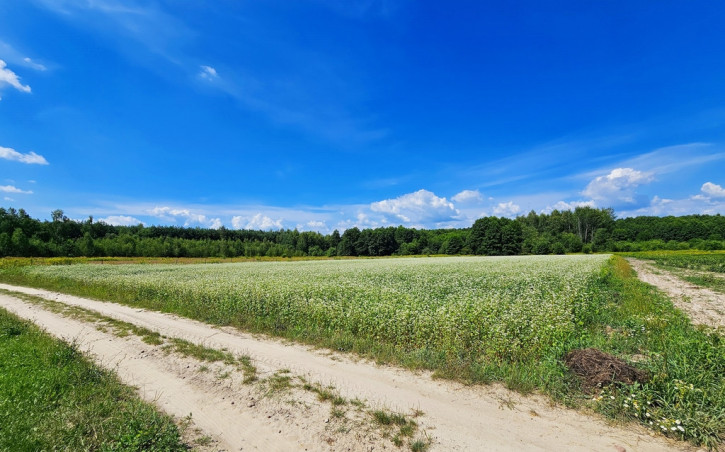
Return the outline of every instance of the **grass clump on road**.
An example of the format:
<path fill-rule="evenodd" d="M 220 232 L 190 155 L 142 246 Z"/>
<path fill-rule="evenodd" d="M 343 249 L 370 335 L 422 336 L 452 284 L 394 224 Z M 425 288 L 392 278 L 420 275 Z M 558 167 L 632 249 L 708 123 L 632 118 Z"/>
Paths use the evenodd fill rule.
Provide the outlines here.
<path fill-rule="evenodd" d="M 112 373 L 98 368 L 80 354 L 77 348 L 52 338 L 28 322 L 23 321 L 0 308 L 0 450 L 90 450 L 113 451 L 175 451 L 187 450 L 172 419 L 159 413 L 151 406 L 138 399 L 131 388 L 122 385 Z"/>

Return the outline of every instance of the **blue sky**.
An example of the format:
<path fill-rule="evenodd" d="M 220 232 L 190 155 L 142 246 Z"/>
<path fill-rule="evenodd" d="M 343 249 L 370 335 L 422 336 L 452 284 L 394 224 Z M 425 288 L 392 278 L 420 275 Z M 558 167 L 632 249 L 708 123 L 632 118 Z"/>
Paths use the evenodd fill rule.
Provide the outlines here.
<path fill-rule="evenodd" d="M 357 226 L 466 227 L 483 215 L 509 216 L 586 205 L 615 208 L 618 216 L 725 213 L 725 5 L 709 1 L 514 2 L 378 0 L 241 1 L 237 0 L 3 0 L 0 4 L 0 196 L 4 207 L 25 208 L 32 217 L 47 219 L 57 207 L 73 219 L 93 218 L 115 224 L 144 224 L 263 229 L 294 228 L 325 232 Z"/>

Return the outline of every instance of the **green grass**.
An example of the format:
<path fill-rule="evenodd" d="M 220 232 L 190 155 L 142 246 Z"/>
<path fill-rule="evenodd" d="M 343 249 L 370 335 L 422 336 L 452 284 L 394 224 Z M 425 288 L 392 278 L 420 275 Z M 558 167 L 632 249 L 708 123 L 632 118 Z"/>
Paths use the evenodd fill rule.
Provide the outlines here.
<path fill-rule="evenodd" d="M 138 399 L 131 388 L 122 385 L 112 373 L 99 369 L 82 356 L 77 347 L 53 339 L 28 322 L 23 321 L 0 308 L 0 450 L 36 451 L 41 450 L 159 451 L 187 450 L 180 439 L 178 430 L 170 418 L 160 414 L 151 406 Z"/>
<path fill-rule="evenodd" d="M 83 280 L 85 268 L 38 271 L 14 269 L 0 272 L 1 280 L 102 298 L 173 312 L 215 323 L 232 324 L 254 332 L 263 332 L 337 350 L 354 352 L 381 362 L 434 371 L 437 376 L 472 383 L 500 382 L 522 393 L 539 391 L 568 406 L 588 406 L 608 417 L 639 422 L 653 430 L 711 448 L 719 446 L 725 436 L 725 340 L 715 331 L 693 327 L 685 316 L 662 294 L 636 279 L 625 260 L 615 256 L 592 273 L 560 274 L 575 271 L 577 256 L 542 259 L 530 258 L 480 260 L 456 259 L 349 261 L 245 264 L 244 269 L 255 275 L 234 279 L 235 289 L 246 283 L 256 316 L 239 314 L 250 308 L 231 289 L 212 293 L 195 286 L 197 279 L 212 288 L 231 267 L 183 266 L 183 290 L 171 291 L 180 267 L 169 266 L 104 269 L 102 278 Z M 643 385 L 605 388 L 601 394 L 584 393 L 577 378 L 567 370 L 562 358 L 572 349 L 596 347 L 650 372 L 652 380 Z M 171 281 L 167 286 L 142 286 L 135 292 L 121 290 L 105 281 L 119 272 L 125 283 L 143 281 L 150 272 L 158 275 L 152 281 Z M 513 312 L 497 311 L 491 294 L 497 294 Z M 536 314 L 554 307 L 559 317 L 543 317 Z M 303 267 L 315 270 L 305 283 L 299 270 Z M 309 318 L 293 310 L 315 308 Z M 485 306 L 479 310 L 475 301 L 482 294 Z M 561 304 L 560 295 L 565 293 L 571 302 Z M 192 276 L 204 271 L 204 279 Z M 344 323 L 359 318 L 360 324 Z M 554 265 L 542 271 L 540 265 Z"/>
<path fill-rule="evenodd" d="M 697 274 L 691 275 L 689 274 L 677 273 L 678 276 L 687 281 L 691 283 L 699 286 L 708 288 L 721 293 L 725 293 L 725 277 L 723 276 L 718 277 L 716 276 L 705 274 Z"/>
<path fill-rule="evenodd" d="M 657 264 L 666 267 L 673 267 L 686 269 L 721 273 L 725 273 L 725 251 L 652 251 L 648 252 L 624 253 L 624 255 L 641 259 L 652 260 Z"/>
<path fill-rule="evenodd" d="M 602 290 L 607 296 L 582 345 L 593 346 L 630 360 L 640 356 L 637 365 L 649 371 L 653 378 L 646 384 L 627 387 L 611 387 L 594 396 L 591 403 L 594 409 L 610 417 L 622 419 L 635 419 L 653 430 L 711 448 L 717 448 L 725 436 L 725 338 L 715 330 L 693 326 L 682 312 L 675 309 L 672 304 L 663 294 L 636 279 L 628 265 L 622 258 L 615 258 L 612 264 L 612 276 Z"/>

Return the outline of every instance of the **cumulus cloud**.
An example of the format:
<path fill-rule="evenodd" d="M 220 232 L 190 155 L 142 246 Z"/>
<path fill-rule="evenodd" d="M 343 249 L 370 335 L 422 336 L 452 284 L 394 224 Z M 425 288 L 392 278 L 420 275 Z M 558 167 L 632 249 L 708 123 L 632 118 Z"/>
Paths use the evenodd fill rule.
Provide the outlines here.
<path fill-rule="evenodd" d="M 459 203 L 479 203 L 483 201 L 483 197 L 481 193 L 477 190 L 464 190 L 452 197 L 452 201 Z"/>
<path fill-rule="evenodd" d="M 199 67 L 201 67 L 201 71 L 199 74 L 200 77 L 207 80 L 213 80 L 218 78 L 219 77 L 217 72 L 215 68 L 205 65 L 203 65 Z"/>
<path fill-rule="evenodd" d="M 590 200 L 586 201 L 573 201 L 571 202 L 559 201 L 553 205 L 548 206 L 542 211 L 545 213 L 549 213 L 554 210 L 563 211 L 572 211 L 578 207 L 596 207 L 596 204 L 594 200 Z"/>
<path fill-rule="evenodd" d="M 249 219 L 242 216 L 234 216 L 232 219 L 232 226 L 236 229 L 263 230 L 283 229 L 282 219 L 273 220 L 273 219 L 261 213 L 258 213 Z"/>
<path fill-rule="evenodd" d="M 696 214 L 708 215 L 721 214 L 725 213 L 725 200 L 719 199 L 712 199 L 706 196 L 696 195 L 688 198 L 680 199 L 671 199 L 654 196 L 649 205 L 635 210 L 627 211 L 619 211 L 618 216 L 622 217 L 643 216 L 641 215 L 654 216 L 662 216 L 669 215 L 676 216 Z"/>
<path fill-rule="evenodd" d="M 710 182 L 706 182 L 701 188 L 701 191 L 707 195 L 713 198 L 725 198 L 725 189 L 721 186 Z"/>
<path fill-rule="evenodd" d="M 140 220 L 131 216 L 120 215 L 112 216 L 97 219 L 97 221 L 116 226 L 134 226 L 140 224 L 145 224 Z"/>
<path fill-rule="evenodd" d="M 442 198 L 427 190 L 422 189 L 412 193 L 406 194 L 396 198 L 375 202 L 370 205 L 371 211 L 385 215 L 391 215 L 397 220 L 407 223 L 415 223 L 438 222 L 451 221 L 457 217 L 459 213 L 455 206 L 444 197 Z"/>
<path fill-rule="evenodd" d="M 7 66 L 4 60 L 0 60 L 0 88 L 5 84 L 9 85 L 18 90 L 22 92 L 31 93 L 31 88 L 27 85 L 23 85 L 20 81 L 19 77 L 11 70 Z"/>
<path fill-rule="evenodd" d="M 13 149 L 0 146 L 0 159 L 15 161 L 28 164 L 33 164 L 48 165 L 49 163 L 43 156 L 39 155 L 32 151 L 26 154 L 21 153 Z"/>
<path fill-rule="evenodd" d="M 171 222 L 176 222 L 181 219 L 184 220 L 183 226 L 187 227 L 196 224 L 208 227 L 215 228 L 221 227 L 221 220 L 217 218 L 209 219 L 205 215 L 192 212 L 188 209 L 173 208 L 168 206 L 160 207 L 158 206 L 147 211 L 148 214 Z"/>
<path fill-rule="evenodd" d="M 591 198 L 597 201 L 635 203 L 635 190 L 638 186 L 652 182 L 654 178 L 653 174 L 636 170 L 632 168 L 616 168 L 606 175 L 597 177 L 588 184 L 582 194 Z"/>
<path fill-rule="evenodd" d="M 0 186 L 0 192 L 8 193 L 23 194 L 31 194 L 34 192 L 30 191 L 26 191 L 18 188 L 12 185 L 2 185 L 4 186 Z"/>
<path fill-rule="evenodd" d="M 497 216 L 512 217 L 518 214 L 521 210 L 520 206 L 516 204 L 511 201 L 504 203 L 500 203 L 493 208 L 493 214 Z"/>

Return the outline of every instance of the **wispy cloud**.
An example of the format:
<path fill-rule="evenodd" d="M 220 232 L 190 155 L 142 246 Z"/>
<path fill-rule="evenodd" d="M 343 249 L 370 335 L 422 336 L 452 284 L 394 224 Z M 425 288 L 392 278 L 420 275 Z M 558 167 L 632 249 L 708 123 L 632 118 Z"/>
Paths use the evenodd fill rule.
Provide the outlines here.
<path fill-rule="evenodd" d="M 27 65 L 28 66 L 34 69 L 41 71 L 46 71 L 47 67 L 44 65 L 40 63 L 34 62 L 31 58 L 27 57 L 26 57 L 22 59 Z"/>
<path fill-rule="evenodd" d="M 250 46 L 265 46 L 268 57 L 274 64 L 260 66 L 240 60 L 207 62 L 207 56 L 188 50 L 193 47 L 185 44 L 197 40 L 199 34 L 170 9 L 157 2 L 101 0 L 36 0 L 39 4 L 75 24 L 103 36 L 116 43 L 118 49 L 131 58 L 163 76 L 177 80 L 182 77 L 215 82 L 213 87 L 237 100 L 242 108 L 264 115 L 269 121 L 342 146 L 347 147 L 378 141 L 388 135 L 387 128 L 375 126 L 375 115 L 360 113 L 359 95 L 366 90 L 354 85 L 358 68 L 352 70 L 344 67 L 336 55 L 326 55 L 316 49 L 308 49 L 296 40 L 279 38 L 262 25 L 246 34 Z M 148 56 L 149 52 L 172 64 L 177 70 L 159 69 Z"/>
<path fill-rule="evenodd" d="M 691 167 L 695 167 L 719 161 L 725 160 L 725 152 L 721 152 L 716 146 L 710 143 L 696 142 L 664 147 L 616 162 L 614 165 L 579 174 L 577 178 L 588 179 L 601 175 L 603 172 L 610 171 L 616 168 L 631 168 L 657 176 L 671 173 Z"/>
<path fill-rule="evenodd" d="M 3 85 L 8 85 L 14 88 L 19 91 L 27 93 L 31 93 L 31 87 L 28 85 L 24 85 L 20 82 L 20 78 L 13 71 L 8 68 L 6 63 L 4 60 L 0 60 L 0 89 L 2 89 Z"/>
<path fill-rule="evenodd" d="M 206 65 L 202 65 L 201 67 L 200 65 L 201 70 L 199 74 L 199 76 L 203 79 L 210 80 L 208 81 L 214 80 L 219 78 L 219 76 L 215 68 Z"/>
<path fill-rule="evenodd" d="M 21 153 L 13 149 L 0 146 L 0 159 L 15 161 L 28 164 L 49 165 L 48 161 L 41 155 L 37 154 L 32 151 L 26 154 Z"/>
<path fill-rule="evenodd" d="M 34 192 L 20 189 L 12 185 L 2 185 L 4 186 L 0 186 L 0 192 L 8 193 L 21 194 L 31 194 Z"/>
<path fill-rule="evenodd" d="M 173 15 L 164 11 L 157 2 L 142 2 L 135 0 L 122 1 L 108 0 L 36 0 L 37 3 L 72 23 L 93 31 L 108 38 L 117 43 L 119 47 L 132 57 L 138 54 L 133 50 L 129 51 L 128 46 L 132 43 L 140 44 L 145 49 L 171 63 L 182 66 L 187 62 L 180 47 L 196 34 L 188 28 L 185 23 Z"/>
<path fill-rule="evenodd" d="M 48 69 L 46 65 L 36 61 L 33 59 L 27 56 L 5 41 L 0 40 L 0 59 L 4 60 L 7 63 L 33 69 L 39 71 L 45 71 Z"/>

